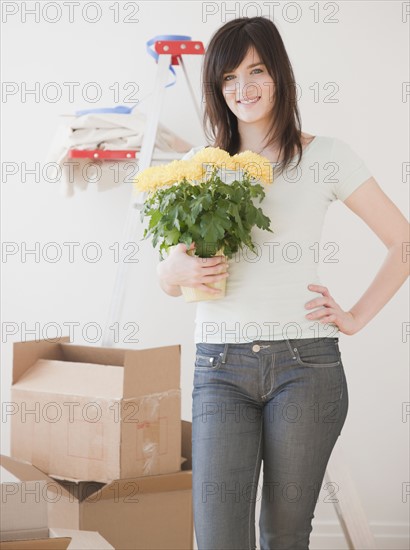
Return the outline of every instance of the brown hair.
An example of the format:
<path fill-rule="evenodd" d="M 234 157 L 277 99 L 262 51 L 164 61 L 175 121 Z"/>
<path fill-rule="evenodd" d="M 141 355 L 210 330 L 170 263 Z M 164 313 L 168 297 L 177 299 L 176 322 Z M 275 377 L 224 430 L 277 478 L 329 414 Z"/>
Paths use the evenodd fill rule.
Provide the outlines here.
<path fill-rule="evenodd" d="M 302 156 L 301 131 L 301 121 L 297 103 L 295 80 L 291 64 L 281 37 L 274 23 L 263 16 L 237 18 L 225 24 L 214 33 L 205 52 L 202 74 L 202 90 L 205 103 L 203 118 L 203 125 L 206 138 L 214 142 L 214 146 L 226 150 L 232 155 L 238 153 L 240 144 L 237 119 L 227 105 L 222 90 L 224 73 L 232 71 L 238 67 L 246 55 L 250 47 L 254 47 L 260 56 L 275 84 L 275 96 L 273 104 L 271 125 L 265 138 L 268 138 L 267 146 L 277 142 L 279 146 L 279 158 L 283 150 L 283 161 L 276 167 L 282 172 L 290 163 L 297 148 L 298 161 L 295 167 L 299 164 Z"/>

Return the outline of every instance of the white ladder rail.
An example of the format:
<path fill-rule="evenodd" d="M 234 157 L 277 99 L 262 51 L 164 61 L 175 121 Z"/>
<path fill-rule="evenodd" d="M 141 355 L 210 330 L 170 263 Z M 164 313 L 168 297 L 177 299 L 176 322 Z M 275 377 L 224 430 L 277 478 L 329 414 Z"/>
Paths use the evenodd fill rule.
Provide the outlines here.
<path fill-rule="evenodd" d="M 375 539 L 372 533 L 355 484 L 350 472 L 346 459 L 340 445 L 336 444 L 333 450 L 325 472 L 325 479 L 327 483 L 334 484 L 341 490 L 335 493 L 337 501 L 333 502 L 335 509 L 337 515 L 347 543 L 349 550 L 372 550 L 377 548 Z"/>
<path fill-rule="evenodd" d="M 133 186 L 129 206 L 125 220 L 122 239 L 119 247 L 120 255 L 108 315 L 105 324 L 101 343 L 101 347 L 110 347 L 114 346 L 115 323 L 119 321 L 123 308 L 127 275 L 130 267 L 121 257 L 124 247 L 127 243 L 135 241 L 138 226 L 141 222 L 137 206 L 143 203 L 147 194 L 146 192 L 138 192 Z M 156 136 L 165 93 L 165 87 L 168 74 L 168 69 L 172 58 L 171 54 L 163 54 L 158 57 L 158 66 L 154 89 L 147 115 L 145 128 L 138 165 L 138 173 L 151 165 Z M 178 60 L 183 69 L 194 106 L 201 122 L 201 112 L 183 60 L 183 54 Z"/>

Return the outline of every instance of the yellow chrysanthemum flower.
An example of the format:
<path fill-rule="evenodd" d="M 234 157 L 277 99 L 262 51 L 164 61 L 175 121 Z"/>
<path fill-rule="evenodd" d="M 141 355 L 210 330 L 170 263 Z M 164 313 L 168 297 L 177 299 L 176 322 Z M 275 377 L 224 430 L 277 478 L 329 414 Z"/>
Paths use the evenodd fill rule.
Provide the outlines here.
<path fill-rule="evenodd" d="M 202 164 L 198 164 L 196 161 L 192 162 L 192 158 L 191 160 L 187 161 L 187 165 L 185 168 L 185 173 L 184 171 L 185 178 L 189 181 L 201 181 L 203 178 L 206 172 L 205 168 Z"/>
<path fill-rule="evenodd" d="M 166 166 L 166 173 L 169 174 L 170 179 L 174 179 L 174 182 L 182 181 L 182 179 L 192 180 L 201 179 L 203 175 L 204 171 L 201 165 L 199 165 L 191 160 L 186 160 L 174 161 Z"/>
<path fill-rule="evenodd" d="M 248 150 L 232 156 L 232 160 L 235 165 L 235 169 L 240 168 L 247 171 L 251 176 L 266 183 L 272 183 L 272 169 L 270 165 L 270 161 L 265 157 Z"/>
<path fill-rule="evenodd" d="M 149 167 L 136 176 L 134 182 L 135 188 L 139 191 L 147 191 L 152 188 L 156 187 L 156 182 L 162 179 L 163 175 L 163 166 L 155 166 L 153 167 Z"/>
<path fill-rule="evenodd" d="M 205 172 L 204 166 L 190 160 L 175 160 L 168 164 L 153 167 L 149 167 L 144 170 L 134 180 L 135 188 L 139 191 L 148 191 L 162 187 L 166 187 L 172 185 L 181 181 L 185 178 L 189 181 L 202 179 Z"/>
<path fill-rule="evenodd" d="M 207 147 L 197 152 L 190 160 L 197 162 L 195 163 L 212 164 L 220 167 L 224 166 L 228 167 L 228 164 L 231 164 L 231 157 L 228 152 L 219 148 Z"/>
<path fill-rule="evenodd" d="M 141 172 L 135 179 L 134 185 L 138 191 L 147 191 L 151 192 L 159 188 L 173 185 L 185 179 L 193 183 L 202 180 L 207 171 L 205 166 L 210 165 L 220 168 L 236 170 L 240 168 L 247 171 L 251 176 L 267 183 L 272 183 L 272 178 L 269 160 L 255 153 L 248 151 L 232 156 L 226 151 L 219 148 L 208 147 L 201 150 L 188 160 L 175 160 L 168 164 L 159 166 L 149 167 Z"/>

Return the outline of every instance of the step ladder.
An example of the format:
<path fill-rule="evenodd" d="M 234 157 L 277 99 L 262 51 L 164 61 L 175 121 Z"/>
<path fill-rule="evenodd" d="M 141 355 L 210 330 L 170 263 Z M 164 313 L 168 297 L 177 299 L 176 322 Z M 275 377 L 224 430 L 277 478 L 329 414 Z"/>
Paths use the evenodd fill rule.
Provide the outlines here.
<path fill-rule="evenodd" d="M 184 55 L 203 55 L 205 50 L 202 42 L 187 40 L 159 40 L 154 43 L 154 48 L 158 56 L 157 71 L 151 103 L 147 110 L 146 126 L 140 152 L 138 164 L 138 173 L 152 165 L 151 164 L 160 115 L 164 99 L 166 81 L 168 76 L 168 70 L 171 65 L 181 65 L 197 116 L 201 122 L 201 111 L 195 96 L 194 90 L 184 62 Z M 114 344 L 114 332 L 113 328 L 120 318 L 123 307 L 127 273 L 129 264 L 120 260 L 118 264 L 108 315 L 104 328 L 101 346 L 111 348 Z M 147 193 L 138 192 L 133 186 L 132 194 L 124 225 L 122 239 L 119 250 L 123 251 L 126 243 L 133 242 L 137 233 L 137 227 L 141 223 L 137 206 L 143 203 Z"/>
<path fill-rule="evenodd" d="M 346 540 L 349 550 L 373 550 L 377 548 L 375 540 L 372 533 L 355 484 L 349 470 L 348 463 L 340 445 L 337 440 L 326 469 L 324 489 L 328 490 L 329 497 L 332 499 L 335 509 L 338 518 Z"/>

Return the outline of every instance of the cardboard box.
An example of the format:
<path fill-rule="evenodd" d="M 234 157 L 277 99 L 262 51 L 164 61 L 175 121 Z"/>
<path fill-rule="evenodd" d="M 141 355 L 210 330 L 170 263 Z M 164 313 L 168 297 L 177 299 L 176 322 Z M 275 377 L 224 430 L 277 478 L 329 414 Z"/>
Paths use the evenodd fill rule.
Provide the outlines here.
<path fill-rule="evenodd" d="M 68 546 L 68 550 L 112 550 L 115 548 L 105 540 L 98 532 L 63 529 L 50 528 L 50 536 L 55 537 L 70 537 L 71 541 Z"/>
<path fill-rule="evenodd" d="M 47 501 L 44 497 L 48 478 L 40 472 L 25 468 L 24 465 L 13 474 L 0 462 L 1 488 L 0 515 L 0 541 L 16 540 L 25 538 L 38 539 L 48 537 L 48 518 Z"/>
<path fill-rule="evenodd" d="M 115 480 L 108 484 L 92 482 L 73 482 L 48 478 L 47 493 L 49 526 L 53 528 L 61 528 L 97 531 L 116 549 L 127 550 L 165 549 L 192 550 L 194 543 L 193 511 L 192 506 L 192 447 L 191 422 L 183 420 L 181 424 L 182 440 L 180 454 L 187 459 L 182 465 L 182 470 L 176 473 Z M 8 457 L 1 457 L 8 462 L 8 469 L 12 472 L 21 467 L 21 463 Z M 38 476 L 40 472 L 36 471 L 30 475 Z M 35 468 L 27 463 L 24 467 Z"/>
<path fill-rule="evenodd" d="M 97 532 L 81 531 L 58 528 L 48 529 L 48 515 L 50 504 L 58 496 L 57 483 L 33 466 L 4 455 L 0 455 L 1 491 L 0 514 L 0 549 L 12 549 L 21 550 L 25 549 L 76 550 L 105 550 L 114 548 Z M 48 487 L 51 481 L 52 486 Z"/>
<path fill-rule="evenodd" d="M 50 538 L 38 539 L 31 540 L 33 539 L 10 541 L 0 542 L 0 550 L 64 550 L 68 549 L 72 538 L 67 537 L 61 538 L 54 538 Z"/>
<path fill-rule="evenodd" d="M 181 432 L 180 345 L 138 350 L 73 345 L 66 336 L 52 342 L 45 340 L 13 343 L 13 377 L 10 408 L 5 415 L 11 417 L 11 456 L 32 464 L 51 476 L 76 481 L 96 481 L 107 483 L 117 479 L 172 473 L 180 470 Z"/>
<path fill-rule="evenodd" d="M 0 517 L 0 550 L 14 549 L 16 550 L 33 549 L 67 550 L 71 538 L 63 537 L 49 541 L 47 489 L 48 477 L 30 465 L 19 463 L 9 457 L 0 455 L 1 490 Z"/>
<path fill-rule="evenodd" d="M 67 550 L 112 550 L 113 546 L 108 543 L 100 534 L 96 532 L 72 530 L 60 529 L 48 529 L 48 538 L 40 539 L 32 539 L 4 542 L 0 542 L 0 550 Z"/>

